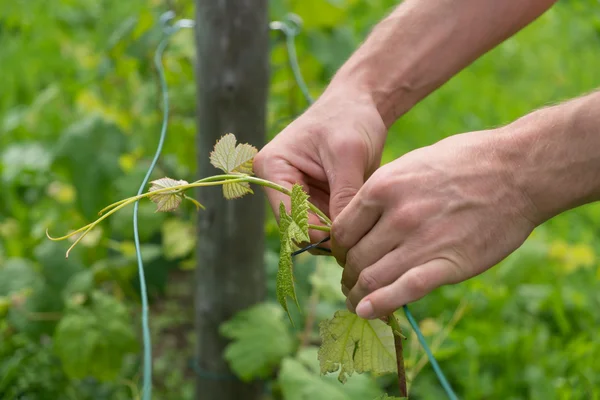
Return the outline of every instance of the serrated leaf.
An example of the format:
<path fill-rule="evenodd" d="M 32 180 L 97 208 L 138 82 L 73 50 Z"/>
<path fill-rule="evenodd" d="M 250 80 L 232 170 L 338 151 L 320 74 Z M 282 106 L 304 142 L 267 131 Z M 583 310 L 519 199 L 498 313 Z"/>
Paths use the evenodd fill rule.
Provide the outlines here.
<path fill-rule="evenodd" d="M 322 345 L 319 351 L 319 359 L 322 373 L 335 372 L 339 371 L 338 379 L 343 382 L 354 372 L 363 373 L 368 371 L 377 374 L 397 372 L 393 332 L 384 322 L 377 320 L 365 320 L 348 311 L 337 311 L 332 319 L 324 321 L 320 324 L 320 333 L 322 340 Z"/>
<path fill-rule="evenodd" d="M 210 161 L 213 166 L 227 173 L 229 173 L 233 171 L 235 167 L 236 157 L 237 156 L 236 145 L 237 140 L 234 135 L 230 133 L 223 136 L 215 143 L 214 150 L 210 154 Z"/>
<path fill-rule="evenodd" d="M 256 148 L 248 144 L 238 144 L 234 135 L 230 133 L 219 139 L 210 155 L 210 161 L 213 166 L 229 174 L 242 174 L 253 175 L 253 159 L 257 152 Z M 223 193 L 225 198 L 230 199 L 238 198 L 253 192 L 247 182 L 237 182 L 223 185 Z"/>
<path fill-rule="evenodd" d="M 293 239 L 299 243 L 303 241 L 307 242 L 309 241 L 308 218 L 308 196 L 303 190 L 301 185 L 294 184 L 292 188 L 291 199 L 291 217 L 298 229 L 294 231 L 294 235 Z"/>
<path fill-rule="evenodd" d="M 153 202 L 157 204 L 157 212 L 165 212 L 172 211 L 178 208 L 184 198 L 183 192 L 176 190 L 157 193 L 148 197 Z M 149 191 L 151 192 L 162 189 L 188 184 L 188 182 L 184 180 L 176 180 L 166 177 L 150 182 L 151 185 Z"/>
<path fill-rule="evenodd" d="M 253 192 L 248 182 L 237 182 L 235 183 L 229 183 L 223 184 L 223 194 L 226 199 L 232 199 L 239 198 L 243 196 L 248 193 L 253 194 Z"/>
<path fill-rule="evenodd" d="M 244 143 L 245 144 L 240 144 L 236 147 L 237 155 L 236 153 L 235 165 L 234 169 L 229 172 L 237 172 L 250 175 L 253 174 L 253 157 L 257 154 L 257 150 L 254 146 Z"/>
<path fill-rule="evenodd" d="M 294 250 L 294 244 L 290 235 L 290 228 L 293 224 L 292 218 L 286 212 L 284 204 L 280 203 L 280 219 L 279 223 L 280 243 L 280 252 L 278 272 L 276 278 L 276 295 L 279 302 L 288 315 L 291 320 L 287 304 L 287 297 L 292 298 L 299 307 L 294 285 L 292 256 L 290 255 Z"/>
<path fill-rule="evenodd" d="M 308 195 L 305 193 L 300 185 L 295 184 L 292 188 L 291 195 L 291 213 L 288 214 L 283 203 L 280 203 L 280 219 L 279 223 L 280 243 L 280 252 L 279 267 L 276 279 L 276 294 L 279 302 L 287 313 L 291 322 L 291 317 L 287 305 L 287 297 L 292 298 L 300 309 L 295 290 L 293 272 L 293 265 L 291 253 L 295 250 L 298 244 L 309 241 L 308 228 Z"/>
<path fill-rule="evenodd" d="M 255 379 L 267 378 L 280 363 L 282 359 L 293 352 L 295 347 L 295 340 L 282 320 L 282 312 L 280 308 L 270 303 L 262 303 L 235 314 L 233 318 L 220 326 L 221 335 L 234 341 L 226 347 L 224 355 L 234 373 L 246 382 Z"/>

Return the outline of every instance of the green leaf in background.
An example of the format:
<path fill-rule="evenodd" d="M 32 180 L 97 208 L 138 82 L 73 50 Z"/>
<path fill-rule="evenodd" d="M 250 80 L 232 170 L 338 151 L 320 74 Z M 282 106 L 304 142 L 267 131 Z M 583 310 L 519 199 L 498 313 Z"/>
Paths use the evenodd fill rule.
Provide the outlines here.
<path fill-rule="evenodd" d="M 95 218 L 99 210 L 111 202 L 111 194 L 115 178 L 121 175 L 118 162 L 120 154 L 125 151 L 126 144 L 124 135 L 117 126 L 98 117 L 89 117 L 71 125 L 59 139 L 56 162 L 60 164 L 71 177 L 77 192 L 77 204 L 87 219 Z"/>
<path fill-rule="evenodd" d="M 0 153 L 1 178 L 5 184 L 18 183 L 16 184 L 36 186 L 42 183 L 52 161 L 52 155 L 41 143 L 33 142 L 28 143 L 14 144 L 7 147 L 4 151 Z"/>
<path fill-rule="evenodd" d="M 345 301 L 346 297 L 341 290 L 340 285 L 343 269 L 337 264 L 333 258 L 329 257 L 317 257 L 316 264 L 316 271 L 310 276 L 310 281 L 314 289 L 324 301 L 341 302 Z"/>
<path fill-rule="evenodd" d="M 350 380 L 346 384 L 342 384 L 332 376 L 321 376 L 317 359 L 318 348 L 314 347 L 308 347 L 299 350 L 296 358 L 287 358 L 283 361 L 281 370 L 278 378 L 285 400 L 360 400 L 371 399 L 382 394 L 382 390 L 374 379 L 366 375 L 359 375 Z"/>
<path fill-rule="evenodd" d="M 54 336 L 56 353 L 63 363 L 63 367 L 68 376 L 74 379 L 80 379 L 91 376 L 101 381 L 109 381 L 115 378 L 122 368 L 123 357 L 128 353 L 137 351 L 137 344 L 131 318 L 123 304 L 111 296 L 97 291 L 92 294 L 88 304 L 75 306 L 63 317 L 58 325 Z"/>
<path fill-rule="evenodd" d="M 164 256 L 167 260 L 172 260 L 185 257 L 189 255 L 193 251 L 196 244 L 196 235 L 193 223 L 171 218 L 164 222 L 162 226 L 162 248 Z"/>
<path fill-rule="evenodd" d="M 41 282 L 40 276 L 36 271 L 31 261 L 24 259 L 12 258 L 0 267 L 0 296 L 7 296 L 21 291 L 25 289 L 32 289 L 37 287 Z"/>
<path fill-rule="evenodd" d="M 348 4 L 355 2 L 351 0 L 295 0 L 293 3 L 293 12 L 297 13 L 302 19 L 307 29 L 316 28 L 330 28 L 342 23 L 347 14 Z"/>
<path fill-rule="evenodd" d="M 296 343 L 288 328 L 282 319 L 283 315 L 282 309 L 271 303 L 261 303 L 238 313 L 230 320 L 220 326 L 221 335 L 233 341 L 226 348 L 224 356 L 231 368 L 243 381 L 269 377 L 282 359 L 293 351 Z"/>
<path fill-rule="evenodd" d="M 365 320 L 348 311 L 337 311 L 332 320 L 321 321 L 320 328 L 322 343 L 318 356 L 322 373 L 335 372 L 339 371 L 338 379 L 342 382 L 346 382 L 347 377 L 355 372 L 360 373 L 369 371 L 376 374 L 392 373 L 396 371 L 396 360 L 393 334 L 391 329 L 383 322 L 379 320 Z"/>

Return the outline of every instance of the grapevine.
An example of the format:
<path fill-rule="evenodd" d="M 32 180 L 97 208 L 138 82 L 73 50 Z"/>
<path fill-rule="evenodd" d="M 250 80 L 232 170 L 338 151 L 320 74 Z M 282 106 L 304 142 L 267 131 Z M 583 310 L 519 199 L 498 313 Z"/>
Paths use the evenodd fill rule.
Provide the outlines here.
<path fill-rule="evenodd" d="M 227 134 L 218 140 L 210 156 L 211 164 L 225 173 L 204 178 L 191 183 L 166 177 L 152 181 L 147 192 L 117 201 L 100 210 L 98 219 L 63 236 L 55 237 L 46 232 L 50 240 L 59 241 L 74 237 L 74 241 L 66 252 L 66 258 L 86 235 L 103 221 L 120 210 L 143 199 L 148 199 L 155 203 L 157 212 L 168 212 L 176 210 L 184 201 L 191 201 L 198 210 L 205 209 L 202 204 L 185 193 L 190 189 L 199 187 L 222 186 L 224 199 L 235 199 L 253 193 L 250 184 L 271 188 L 289 196 L 291 205 L 289 213 L 282 201 L 280 205 L 279 229 L 280 243 L 279 265 L 276 283 L 277 299 L 290 318 L 287 299 L 291 299 L 300 307 L 295 293 L 292 256 L 305 243 L 309 242 L 309 230 L 330 232 L 332 223 L 328 216 L 312 203 L 300 184 L 293 185 L 291 190 L 273 182 L 256 177 L 253 173 L 253 159 L 257 152 L 256 148 L 248 144 L 238 144 L 234 134 Z M 406 398 L 406 381 L 403 363 L 396 361 L 402 359 L 402 335 L 398 322 L 393 314 L 387 317 L 387 324 L 380 320 L 368 321 L 346 311 L 340 311 L 331 319 L 323 322 L 319 328 L 323 342 L 319 352 L 319 359 L 322 373 L 339 372 L 338 378 L 342 383 L 354 372 L 360 373 L 367 372 L 378 374 L 398 372 L 400 393 Z M 317 216 L 322 225 L 312 225 L 308 223 L 309 212 Z"/>

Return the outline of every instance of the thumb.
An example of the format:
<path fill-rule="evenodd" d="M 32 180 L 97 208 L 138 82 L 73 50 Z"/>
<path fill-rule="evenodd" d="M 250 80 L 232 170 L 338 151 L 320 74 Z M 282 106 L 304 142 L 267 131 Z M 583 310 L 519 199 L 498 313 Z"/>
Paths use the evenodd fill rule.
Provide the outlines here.
<path fill-rule="evenodd" d="M 331 218 L 333 221 L 350 202 L 358 192 L 364 183 L 365 166 L 360 157 L 353 157 L 352 154 L 340 154 L 338 159 L 334 162 L 332 166 L 327 172 L 330 191 L 330 200 L 329 209 Z"/>

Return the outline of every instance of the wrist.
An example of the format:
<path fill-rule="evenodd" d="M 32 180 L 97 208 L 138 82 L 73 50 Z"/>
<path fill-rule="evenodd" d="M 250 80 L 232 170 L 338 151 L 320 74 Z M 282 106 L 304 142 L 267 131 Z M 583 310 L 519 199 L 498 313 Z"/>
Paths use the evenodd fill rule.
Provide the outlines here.
<path fill-rule="evenodd" d="M 528 202 L 531 219 L 538 225 L 565 211 L 600 199 L 600 181 L 598 173 L 600 169 L 600 155 L 597 149 L 600 148 L 600 120 L 593 111 L 600 103 L 600 93 L 536 111 L 498 130 L 498 136 L 501 143 L 499 154 L 511 175 L 516 189 L 520 191 Z"/>
<path fill-rule="evenodd" d="M 387 129 L 391 127 L 395 121 L 411 109 L 419 100 L 416 95 L 413 86 L 399 68 L 395 72 L 396 77 L 387 76 L 387 70 L 385 79 L 381 76 L 382 72 L 377 66 L 377 58 L 370 55 L 361 49 L 345 64 L 341 67 L 332 80 L 330 86 L 334 92 L 341 88 L 345 91 L 352 93 L 370 103 L 376 109 Z"/>
<path fill-rule="evenodd" d="M 373 143 L 380 143 L 383 147 L 387 134 L 388 130 L 374 100 L 369 92 L 351 84 L 342 84 L 332 81 L 331 83 L 319 98 L 310 110 L 322 121 L 331 121 L 335 124 L 340 124 L 336 119 L 352 120 L 356 120 L 356 124 L 368 135 Z"/>

